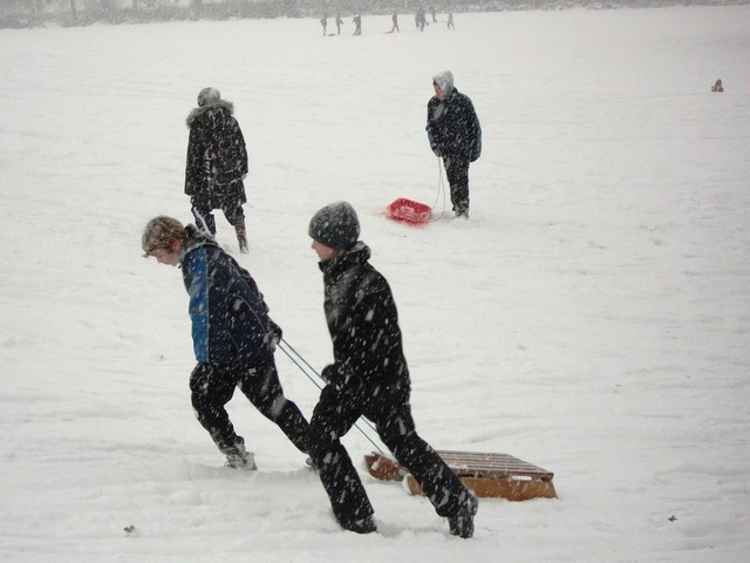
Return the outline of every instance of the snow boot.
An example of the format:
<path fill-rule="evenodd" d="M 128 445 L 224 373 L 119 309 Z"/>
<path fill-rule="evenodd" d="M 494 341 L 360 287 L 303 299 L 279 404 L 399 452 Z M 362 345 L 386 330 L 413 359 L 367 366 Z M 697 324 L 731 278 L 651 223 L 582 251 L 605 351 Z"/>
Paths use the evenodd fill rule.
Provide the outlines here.
<path fill-rule="evenodd" d="M 236 451 L 227 454 L 227 460 L 224 466 L 236 469 L 241 469 L 251 471 L 257 470 L 257 466 L 255 462 L 253 453 L 246 451 L 243 443 L 236 443 Z"/>
<path fill-rule="evenodd" d="M 243 220 L 236 225 L 235 224 L 235 229 L 239 245 L 240 252 L 244 254 L 248 254 L 248 245 L 246 237 L 246 229 L 244 220 Z"/>
<path fill-rule="evenodd" d="M 449 524 L 450 534 L 464 538 L 472 538 L 474 531 L 474 524 L 473 520 L 478 508 L 478 500 L 473 495 L 469 493 L 469 497 L 466 501 L 453 516 L 449 517 Z"/>
<path fill-rule="evenodd" d="M 360 534 L 366 534 L 378 531 L 372 515 L 371 515 L 364 518 L 345 523 L 341 523 L 342 528 Z"/>

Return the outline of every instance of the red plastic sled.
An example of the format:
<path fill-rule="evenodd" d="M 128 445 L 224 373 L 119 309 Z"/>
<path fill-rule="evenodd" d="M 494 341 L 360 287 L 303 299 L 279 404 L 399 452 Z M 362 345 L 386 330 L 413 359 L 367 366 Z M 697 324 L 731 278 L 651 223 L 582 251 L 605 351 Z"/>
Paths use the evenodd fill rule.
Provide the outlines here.
<path fill-rule="evenodd" d="M 429 222 L 431 214 L 431 206 L 405 198 L 398 198 L 387 206 L 386 211 L 389 218 L 396 220 L 414 224 L 424 224 Z"/>

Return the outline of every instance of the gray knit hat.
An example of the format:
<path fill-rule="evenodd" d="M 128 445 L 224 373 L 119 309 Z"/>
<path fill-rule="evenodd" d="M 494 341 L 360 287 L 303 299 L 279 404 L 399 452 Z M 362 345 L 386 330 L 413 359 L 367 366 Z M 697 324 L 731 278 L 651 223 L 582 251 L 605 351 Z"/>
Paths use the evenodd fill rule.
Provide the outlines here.
<path fill-rule="evenodd" d="M 360 227 L 356 211 L 348 202 L 340 201 L 328 205 L 317 211 L 310 221 L 308 233 L 312 239 L 333 248 L 341 250 L 347 250 L 354 246 L 359 237 Z"/>

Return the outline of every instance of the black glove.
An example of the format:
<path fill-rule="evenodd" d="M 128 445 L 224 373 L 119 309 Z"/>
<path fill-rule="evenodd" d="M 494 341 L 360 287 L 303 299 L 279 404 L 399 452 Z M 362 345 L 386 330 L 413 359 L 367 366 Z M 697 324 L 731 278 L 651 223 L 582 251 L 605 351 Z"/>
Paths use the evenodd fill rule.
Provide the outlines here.
<path fill-rule="evenodd" d="M 334 364 L 329 364 L 322 369 L 321 376 L 325 382 L 330 384 L 334 383 L 337 378 L 336 368 Z"/>
<path fill-rule="evenodd" d="M 269 328 L 273 336 L 273 340 L 277 343 L 280 342 L 283 337 L 283 332 L 280 326 L 273 321 L 274 320 L 269 319 Z"/>

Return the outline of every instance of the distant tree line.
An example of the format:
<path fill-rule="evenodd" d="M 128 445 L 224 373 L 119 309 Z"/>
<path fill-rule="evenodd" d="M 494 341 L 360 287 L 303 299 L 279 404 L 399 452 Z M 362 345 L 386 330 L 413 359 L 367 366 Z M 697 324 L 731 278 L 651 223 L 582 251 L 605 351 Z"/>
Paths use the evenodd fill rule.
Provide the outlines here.
<path fill-rule="evenodd" d="M 114 23 L 195 19 L 264 18 L 285 16 L 290 17 L 302 17 L 298 0 L 0 0 L 0 27 L 25 27 L 43 24 L 47 22 L 56 22 L 65 25 L 85 25 L 99 21 Z"/>
<path fill-rule="evenodd" d="M 0 0 L 0 27 L 28 27 L 50 23 L 66 25 L 85 25 L 98 21 L 117 23 L 197 19 L 260 18 L 289 17 L 332 17 L 338 13 L 345 16 L 355 13 L 367 14 L 414 13 L 418 6 L 433 7 L 439 12 L 470 12 L 539 9 L 558 9 L 572 7 L 602 9 L 629 6 L 641 7 L 675 5 L 707 5 L 748 4 L 750 0 L 174 0 Z"/>

